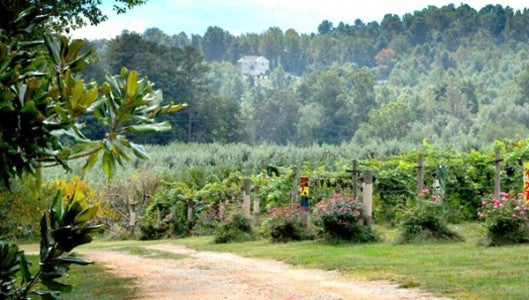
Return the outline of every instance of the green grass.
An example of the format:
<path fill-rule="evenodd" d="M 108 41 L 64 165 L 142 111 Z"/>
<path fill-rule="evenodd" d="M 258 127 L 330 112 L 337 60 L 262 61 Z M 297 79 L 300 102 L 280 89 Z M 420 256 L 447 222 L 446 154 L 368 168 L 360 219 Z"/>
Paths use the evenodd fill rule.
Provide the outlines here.
<path fill-rule="evenodd" d="M 399 284 L 402 288 L 417 287 L 437 295 L 461 299 L 526 299 L 529 286 L 529 269 L 527 265 L 529 258 L 529 245 L 520 245 L 500 247 L 480 247 L 479 242 L 484 233 L 477 224 L 462 224 L 454 227 L 465 237 L 466 242 L 446 243 L 426 243 L 410 245 L 396 245 L 394 241 L 398 231 L 378 228 L 386 238 L 384 242 L 368 244 L 351 244 L 331 245 L 321 240 L 285 243 L 273 243 L 263 240 L 242 243 L 224 244 L 213 244 L 213 237 L 195 237 L 173 240 L 149 241 L 116 241 L 112 242 L 98 241 L 81 247 L 89 249 L 111 249 L 128 252 L 148 257 L 177 258 L 163 251 L 152 251 L 142 247 L 153 244 L 180 244 L 199 250 L 230 252 L 243 256 L 274 259 L 305 267 L 342 271 L 346 276 L 364 280 L 390 280 Z M 125 279 L 116 279 L 96 264 L 70 273 L 70 277 L 76 286 L 77 291 L 88 290 L 100 290 L 101 284 L 112 288 L 121 284 L 111 283 L 116 280 L 130 289 L 130 282 Z M 106 290 L 103 297 L 121 296 L 131 292 Z M 101 298 L 101 296 L 72 293 L 72 297 L 78 299 Z M 98 282 L 91 282 L 91 278 L 98 278 Z"/>
<path fill-rule="evenodd" d="M 72 265 L 68 275 L 58 280 L 59 282 L 73 286 L 73 291 L 69 293 L 62 293 L 62 299 L 89 300 L 93 299 L 104 300 L 114 300 L 131 298 L 138 288 L 133 285 L 132 278 L 122 278 L 116 277 L 103 266 L 96 263 L 94 265 L 82 266 Z M 36 273 L 36 267 L 38 264 L 38 256 L 34 255 L 27 255 L 28 260 L 32 265 L 32 273 Z"/>
<path fill-rule="evenodd" d="M 396 245 L 391 240 L 380 243 L 357 245 L 330 245 L 320 241 L 308 241 L 283 244 L 272 244 L 267 241 L 259 241 L 243 243 L 218 245 L 211 243 L 211 237 L 195 237 L 174 241 L 195 249 L 204 250 L 232 252 L 244 256 L 275 259 L 300 266 L 330 270 L 339 270 L 351 277 L 368 280 L 385 279 L 398 283 L 403 287 L 417 287 L 435 294 L 461 299 L 527 299 L 529 269 L 526 264 L 529 259 L 529 245 L 521 245 L 505 247 L 485 247 L 477 245 L 482 233 L 475 224 L 465 224 L 456 228 L 466 237 L 466 242 L 448 243 L 426 243 L 411 245 Z M 388 235 L 394 235 L 392 231 Z"/>

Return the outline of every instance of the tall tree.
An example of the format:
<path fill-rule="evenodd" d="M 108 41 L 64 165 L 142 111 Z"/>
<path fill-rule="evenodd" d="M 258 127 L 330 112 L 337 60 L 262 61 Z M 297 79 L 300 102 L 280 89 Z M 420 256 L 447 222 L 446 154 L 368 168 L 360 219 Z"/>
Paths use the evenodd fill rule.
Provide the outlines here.
<path fill-rule="evenodd" d="M 271 27 L 262 35 L 260 43 L 259 48 L 261 52 L 270 62 L 270 68 L 272 69 L 280 65 L 280 60 L 284 50 L 284 38 L 283 33 L 281 29 L 277 27 Z"/>

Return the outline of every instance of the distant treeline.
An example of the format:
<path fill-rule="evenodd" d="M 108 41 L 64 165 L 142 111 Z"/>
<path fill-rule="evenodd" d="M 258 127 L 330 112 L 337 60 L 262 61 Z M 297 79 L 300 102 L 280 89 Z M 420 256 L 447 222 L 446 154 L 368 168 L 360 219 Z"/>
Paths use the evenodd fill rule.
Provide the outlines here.
<path fill-rule="evenodd" d="M 464 4 L 457 7 L 449 5 L 440 8 L 433 6 L 401 16 L 387 14 L 380 23 L 355 20 L 353 24 L 341 22 L 337 25 L 325 20 L 319 25 L 315 34 L 300 34 L 293 29 L 284 31 L 274 26 L 261 33 L 249 33 L 235 36 L 219 27 L 209 27 L 204 36 L 182 33 L 171 36 L 154 27 L 141 34 L 125 32 L 113 39 L 93 41 L 102 59 L 88 70 L 87 77 L 100 80 L 105 72 L 117 73 L 122 66 L 141 71 L 163 91 L 165 99 L 189 103 L 188 109 L 170 118 L 175 127 L 171 133 L 152 137 L 146 142 L 165 143 L 174 140 L 192 142 L 235 142 L 309 145 L 313 144 L 353 142 L 372 147 L 390 144 L 420 144 L 425 138 L 434 143 L 453 143 L 471 148 L 486 144 L 495 139 L 525 137 L 529 132 L 529 111 L 527 101 L 529 93 L 528 44 L 529 10 L 518 11 L 499 5 L 487 5 L 478 11 Z M 263 55 L 271 61 L 271 73 L 264 78 L 241 76 L 234 65 L 242 55 Z"/>

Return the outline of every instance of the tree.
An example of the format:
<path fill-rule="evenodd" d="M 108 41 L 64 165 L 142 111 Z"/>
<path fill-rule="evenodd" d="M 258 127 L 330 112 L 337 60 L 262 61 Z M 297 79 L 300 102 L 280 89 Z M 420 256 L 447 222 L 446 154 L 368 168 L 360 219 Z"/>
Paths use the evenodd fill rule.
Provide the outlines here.
<path fill-rule="evenodd" d="M 326 34 L 331 32 L 334 30 L 333 23 L 327 20 L 325 20 L 319 25 L 318 26 L 318 33 L 321 34 Z"/>
<path fill-rule="evenodd" d="M 270 90 L 265 100 L 257 105 L 254 115 L 254 121 L 256 125 L 256 130 L 255 134 L 257 142 L 266 142 L 285 145 L 296 140 L 299 116 L 298 110 L 300 106 L 299 99 L 294 92 L 288 89 L 281 90 Z"/>
<path fill-rule="evenodd" d="M 64 31 L 68 32 L 72 29 L 76 29 L 88 24 L 96 25 L 108 19 L 103 13 L 100 7 L 102 1 L 98 0 L 71 0 L 67 1 L 55 0 L 2 0 L 2 17 L 0 20 L 0 28 L 11 34 L 21 28 L 25 24 L 12 22 L 18 17 L 20 12 L 32 7 L 35 9 L 31 11 L 26 11 L 26 13 L 31 13 L 33 18 L 35 18 L 46 21 L 46 26 L 51 27 L 58 32 Z M 147 0 L 114 0 L 113 10 L 119 14 L 147 2 Z M 26 25 L 38 25 L 30 22 L 31 18 L 25 19 Z M 41 22 L 38 26 L 43 26 L 45 22 Z"/>
<path fill-rule="evenodd" d="M 216 26 L 214 27 L 210 26 L 205 33 L 201 44 L 204 57 L 208 61 L 215 61 L 219 62 L 223 60 L 228 48 L 229 43 L 231 38 L 229 32 L 225 32 L 222 28 Z"/>
<path fill-rule="evenodd" d="M 54 1 L 40 1 L 36 3 L 22 1 L 8 2 L 9 14 L 2 18 L 0 30 L 0 150 L 0 174 L 3 184 L 9 187 L 11 178 L 27 173 L 34 175 L 39 186 L 41 167 L 61 165 L 67 169 L 69 160 L 86 158 L 83 170 L 89 170 L 101 156 L 102 169 L 111 179 L 117 165 L 129 159 L 128 148 L 139 158 L 148 157 L 143 148 L 126 138 L 128 133 L 152 132 L 170 129 L 169 123 L 157 123 L 153 118 L 159 113 L 179 111 L 184 105 L 173 105 L 161 106 L 161 95 L 146 78 L 140 79 L 137 72 L 123 69 L 119 75 L 107 77 L 107 82 L 100 86 L 93 82 L 85 83 L 79 75 L 86 66 L 92 51 L 83 51 L 85 44 L 82 40 L 69 40 L 65 37 L 51 34 L 45 27 L 46 22 L 55 22 L 48 14 L 56 4 L 58 18 L 64 22 L 77 17 L 64 12 L 64 4 Z M 70 291 L 71 287 L 55 281 L 66 274 L 71 264 L 85 265 L 91 262 L 69 254 L 71 250 L 92 240 L 91 235 L 99 230 L 99 226 L 90 223 L 97 210 L 95 206 L 87 206 L 82 193 L 77 190 L 66 204 L 61 193 L 57 193 L 40 222 L 41 240 L 39 271 L 32 275 L 24 254 L 16 244 L 0 241 L 0 299 L 25 299 L 32 292 L 46 299 L 60 298 L 60 291 Z M 106 128 L 106 134 L 102 140 L 90 140 L 85 137 L 79 119 L 90 111 Z M 43 41 L 32 39 L 33 28 L 45 33 Z M 36 282 L 48 289 L 34 290 Z M 83 8 L 84 2 L 73 2 Z M 90 1 L 94 6 L 99 3 Z M 125 1 L 132 4 L 137 1 Z"/>
<path fill-rule="evenodd" d="M 265 32 L 261 38 L 259 48 L 262 54 L 269 59 L 270 63 L 270 68 L 273 69 L 280 65 L 280 60 L 284 50 L 284 38 L 283 33 L 281 29 L 277 27 L 271 27 Z"/>

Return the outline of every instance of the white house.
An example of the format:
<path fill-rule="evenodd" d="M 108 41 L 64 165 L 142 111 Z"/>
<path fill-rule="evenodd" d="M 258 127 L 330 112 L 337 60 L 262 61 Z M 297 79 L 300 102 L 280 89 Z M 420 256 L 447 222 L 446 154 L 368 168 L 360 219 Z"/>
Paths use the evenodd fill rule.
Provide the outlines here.
<path fill-rule="evenodd" d="M 244 56 L 237 61 L 237 68 L 241 74 L 250 75 L 261 75 L 266 74 L 269 70 L 269 60 L 262 56 Z"/>

